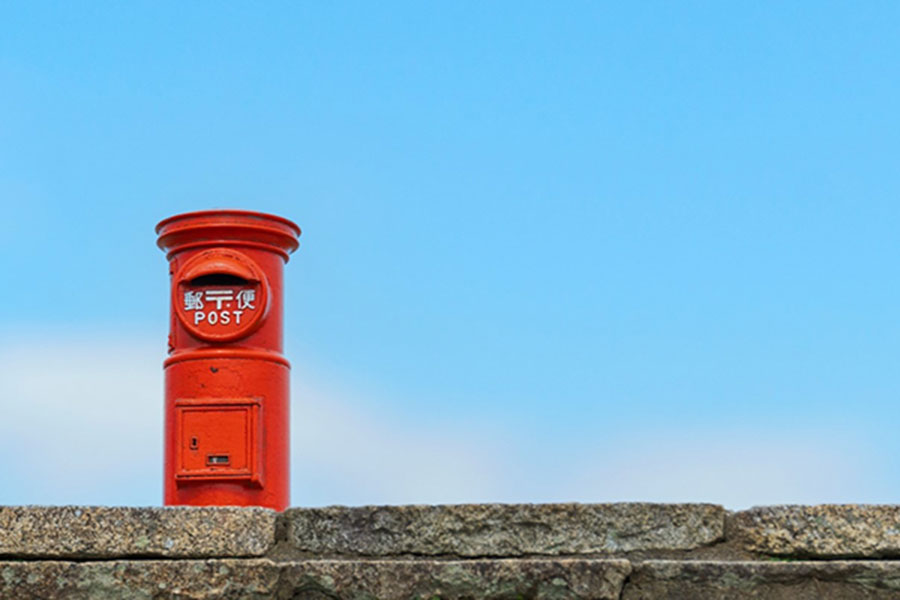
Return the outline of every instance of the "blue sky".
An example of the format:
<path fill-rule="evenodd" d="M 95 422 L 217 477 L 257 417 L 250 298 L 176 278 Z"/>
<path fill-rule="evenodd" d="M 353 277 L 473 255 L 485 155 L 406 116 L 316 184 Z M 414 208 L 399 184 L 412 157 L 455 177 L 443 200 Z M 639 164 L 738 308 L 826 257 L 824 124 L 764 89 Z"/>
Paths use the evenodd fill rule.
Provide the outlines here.
<path fill-rule="evenodd" d="M 900 10 L 895 3 L 441 3 L 5 3 L 0 9 L 0 402 L 0 503 L 158 504 L 161 500 L 161 383 L 168 307 L 166 262 L 155 246 L 154 223 L 171 214 L 216 206 L 262 210 L 292 218 L 304 229 L 300 248 L 287 266 L 286 349 L 294 365 L 292 504 L 512 501 L 706 500 L 734 507 L 779 502 L 895 502 L 900 495 L 900 447 L 893 420 L 900 391 L 900 289 L 897 282 L 900 136 Z"/>

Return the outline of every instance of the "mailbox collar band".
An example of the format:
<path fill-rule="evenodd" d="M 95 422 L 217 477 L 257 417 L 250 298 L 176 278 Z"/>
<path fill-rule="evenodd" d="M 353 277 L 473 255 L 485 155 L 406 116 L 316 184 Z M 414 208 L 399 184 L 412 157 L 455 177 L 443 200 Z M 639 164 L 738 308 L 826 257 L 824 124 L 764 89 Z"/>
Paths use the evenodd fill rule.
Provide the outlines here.
<path fill-rule="evenodd" d="M 173 351 L 164 361 L 164 368 L 176 363 L 193 360 L 228 359 L 262 360 L 280 364 L 290 369 L 290 363 L 282 354 L 273 351 L 245 348 L 220 348 L 203 347 Z"/>

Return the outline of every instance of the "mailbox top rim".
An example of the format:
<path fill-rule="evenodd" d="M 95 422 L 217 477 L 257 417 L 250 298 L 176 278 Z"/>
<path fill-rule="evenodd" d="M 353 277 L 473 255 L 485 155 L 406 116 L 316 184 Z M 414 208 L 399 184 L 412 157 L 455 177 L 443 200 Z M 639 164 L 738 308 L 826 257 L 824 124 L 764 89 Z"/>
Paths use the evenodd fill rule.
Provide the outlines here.
<path fill-rule="evenodd" d="M 206 209 L 204 210 L 192 211 L 178 214 L 165 218 L 158 223 L 155 228 L 155 232 L 158 234 L 166 227 L 178 221 L 187 220 L 205 219 L 208 218 L 212 219 L 221 218 L 226 219 L 230 218 L 257 220 L 268 220 L 277 222 L 287 226 L 293 230 L 298 238 L 301 234 L 301 230 L 299 226 L 289 219 L 274 214 L 242 209 Z"/>
<path fill-rule="evenodd" d="M 247 210 L 229 209 L 212 209 L 178 214 L 165 219 L 157 224 L 156 231 L 158 235 L 157 246 L 166 252 L 169 259 L 179 252 L 192 248 L 215 246 L 219 244 L 253 246 L 276 252 L 287 262 L 289 255 L 298 248 L 301 231 L 297 225 L 288 219 L 275 215 Z"/>

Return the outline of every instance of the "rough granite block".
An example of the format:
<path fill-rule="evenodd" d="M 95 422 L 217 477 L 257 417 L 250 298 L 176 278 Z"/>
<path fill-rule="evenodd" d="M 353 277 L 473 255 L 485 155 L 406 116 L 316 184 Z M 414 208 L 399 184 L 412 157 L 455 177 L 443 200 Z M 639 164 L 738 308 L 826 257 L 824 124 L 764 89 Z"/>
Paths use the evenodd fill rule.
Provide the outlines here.
<path fill-rule="evenodd" d="M 604 555 L 647 550 L 689 550 L 718 542 L 724 535 L 725 510 L 720 506 L 707 504 L 616 503 L 612 504 L 507 504 L 332 507 L 309 509 L 289 509 L 286 513 L 289 542 L 296 551 L 315 555 L 376 556 L 404 555 L 478 557 L 511 557 L 535 555 Z"/>
<path fill-rule="evenodd" d="M 751 562 L 659 561 L 653 560 L 636 565 L 624 589 L 622 600 L 656 600 L 676 598 L 688 598 L 692 600 L 741 600 L 745 599 L 790 600 L 894 600 L 900 596 L 900 564 L 895 562 L 875 561 L 793 562 L 755 561 Z"/>
<path fill-rule="evenodd" d="M 65 506 L 61 507 L 0 507 L 0 557 L 70 558 L 85 559 L 139 556 L 156 557 L 231 557 L 262 556 L 274 545 L 276 513 L 268 509 L 236 507 L 182 507 L 160 508 L 96 507 Z"/>
<path fill-rule="evenodd" d="M 736 513 L 730 517 L 729 532 L 748 551 L 763 554 L 807 558 L 883 558 L 900 556 L 900 506 L 886 505 L 837 505 L 795 506 L 781 506 L 759 507 Z"/>
<path fill-rule="evenodd" d="M 0 562 L 0 597 L 20 600 L 63 598 L 67 600 L 124 599 L 158 600 L 171 599 L 211 600 L 230 599 L 358 600 L 363 599 L 394 600 L 417 599 L 467 600 L 525 598 L 532 600 L 618 600 L 625 579 L 630 571 L 629 561 L 584 559 L 536 560 L 410 561 L 406 560 L 273 562 L 266 559 L 224 559 L 220 560 L 161 560 L 89 562 L 30 561 Z"/>
<path fill-rule="evenodd" d="M 321 560 L 299 561 L 286 564 L 282 591 L 289 591 L 284 597 L 329 600 L 376 598 L 380 600 L 423 599 L 460 600 L 502 599 L 557 600 L 619 600 L 623 584 L 631 569 L 628 560 L 574 559 L 548 559 L 408 560 Z"/>
<path fill-rule="evenodd" d="M 266 559 L 220 559 L 216 560 L 133 560 L 94 562 L 30 561 L 0 562 L 0 597 L 21 600 L 60 598 L 67 600 L 112 600 L 189 599 L 193 600 L 230 599 L 262 600 L 277 597 L 280 571 L 278 566 Z"/>

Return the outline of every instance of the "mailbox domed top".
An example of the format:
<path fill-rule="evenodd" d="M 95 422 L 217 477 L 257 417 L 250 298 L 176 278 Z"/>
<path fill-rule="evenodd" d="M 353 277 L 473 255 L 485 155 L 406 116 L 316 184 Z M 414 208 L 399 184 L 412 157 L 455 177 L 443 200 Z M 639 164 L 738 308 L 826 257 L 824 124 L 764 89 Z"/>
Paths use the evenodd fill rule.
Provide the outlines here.
<path fill-rule="evenodd" d="M 191 212 L 176 215 L 163 220 L 156 226 L 156 232 L 159 236 L 157 243 L 159 247 L 170 255 L 185 249 L 210 246 L 236 244 L 263 247 L 281 254 L 286 261 L 290 253 L 297 249 L 301 232 L 300 228 L 290 220 L 275 215 L 243 210 L 220 209 Z"/>

